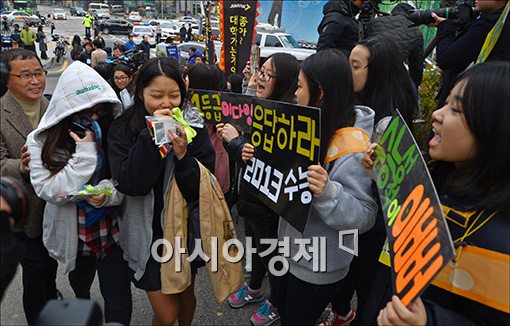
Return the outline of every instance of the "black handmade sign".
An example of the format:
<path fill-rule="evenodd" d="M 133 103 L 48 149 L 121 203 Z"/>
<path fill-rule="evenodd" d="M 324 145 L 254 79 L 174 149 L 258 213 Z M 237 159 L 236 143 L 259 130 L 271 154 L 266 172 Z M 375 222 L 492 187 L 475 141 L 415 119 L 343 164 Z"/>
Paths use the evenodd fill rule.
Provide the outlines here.
<path fill-rule="evenodd" d="M 211 125 L 215 125 L 219 123 L 228 123 L 234 126 L 238 131 L 243 132 L 251 133 L 253 106 L 254 97 L 242 95 L 234 93 L 209 91 L 195 89 L 191 89 L 188 95 L 191 104 L 200 110 L 206 123 Z"/>
<path fill-rule="evenodd" d="M 307 171 L 309 166 L 319 161 L 320 132 L 320 110 L 316 108 L 305 107 L 282 102 L 264 100 L 253 97 L 233 93 L 209 91 L 192 89 L 189 93 L 189 101 L 202 112 L 206 124 L 230 123 L 239 131 L 249 135 L 250 143 L 256 147 L 255 157 L 248 163 L 242 181 L 250 184 L 250 188 L 260 200 L 275 212 L 285 219 L 301 232 L 304 230 L 310 211 L 313 197 L 307 181 Z"/>
<path fill-rule="evenodd" d="M 374 162 L 374 171 L 383 211 L 388 239 L 388 249 L 391 260 L 391 269 L 393 288 L 394 293 L 400 298 L 403 304 L 407 306 L 418 296 L 422 293 L 440 271 L 454 256 L 453 243 L 443 214 L 438 196 L 424 160 L 414 139 L 398 110 L 390 122 L 380 141 L 376 151 L 376 158 Z"/>
<path fill-rule="evenodd" d="M 316 108 L 305 107 L 279 102 L 255 99 L 252 121 L 251 143 L 256 147 L 255 156 L 248 165 L 243 176 L 243 182 L 247 182 L 258 198 L 275 212 L 285 219 L 299 231 L 303 233 L 310 211 L 313 197 L 307 179 L 307 170 L 309 166 L 318 162 L 320 145 L 320 110 Z"/>

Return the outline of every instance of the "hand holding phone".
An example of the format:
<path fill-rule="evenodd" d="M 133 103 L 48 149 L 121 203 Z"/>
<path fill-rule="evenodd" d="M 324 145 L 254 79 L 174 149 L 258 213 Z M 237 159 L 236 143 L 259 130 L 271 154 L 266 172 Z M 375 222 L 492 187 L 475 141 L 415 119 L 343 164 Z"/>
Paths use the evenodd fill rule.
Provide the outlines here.
<path fill-rule="evenodd" d="M 76 122 L 72 122 L 71 126 L 70 131 L 74 132 L 79 138 L 84 138 L 85 136 L 86 128 L 78 123 Z"/>
<path fill-rule="evenodd" d="M 75 122 L 73 122 L 69 131 L 69 136 L 75 140 L 75 142 L 94 142 L 95 140 L 94 133 L 90 130 Z"/>

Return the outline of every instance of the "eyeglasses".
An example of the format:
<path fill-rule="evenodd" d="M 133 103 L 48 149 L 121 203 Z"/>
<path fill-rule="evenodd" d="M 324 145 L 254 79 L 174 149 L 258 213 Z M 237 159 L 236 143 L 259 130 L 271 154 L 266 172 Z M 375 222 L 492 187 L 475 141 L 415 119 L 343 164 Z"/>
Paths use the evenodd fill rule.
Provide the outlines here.
<path fill-rule="evenodd" d="M 263 70 L 260 70 L 259 73 L 258 77 L 261 81 L 265 81 L 266 82 L 273 78 L 276 78 L 276 76 L 271 75 L 267 73 Z"/>
<path fill-rule="evenodd" d="M 27 82 L 31 81 L 33 78 L 34 77 L 39 80 L 44 79 L 47 73 L 47 71 L 43 70 L 41 71 L 37 71 L 33 73 L 28 72 L 24 72 L 20 74 L 13 74 L 11 73 L 8 75 L 20 78 L 22 81 Z"/>
<path fill-rule="evenodd" d="M 117 81 L 124 81 L 130 78 L 126 76 L 122 76 L 120 77 L 114 77 L 114 80 Z"/>

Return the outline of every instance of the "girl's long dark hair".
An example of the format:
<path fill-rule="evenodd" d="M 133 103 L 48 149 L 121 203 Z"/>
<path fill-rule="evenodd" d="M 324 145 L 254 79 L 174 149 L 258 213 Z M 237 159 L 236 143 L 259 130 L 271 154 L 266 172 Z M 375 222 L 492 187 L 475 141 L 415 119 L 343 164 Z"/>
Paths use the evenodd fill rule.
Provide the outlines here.
<path fill-rule="evenodd" d="M 43 166 L 47 168 L 50 172 L 50 177 L 61 171 L 67 164 L 76 150 L 76 143 L 69 135 L 69 131 L 76 115 L 82 114 L 85 110 L 67 117 L 54 126 L 43 132 L 45 137 L 41 152 L 41 158 Z M 102 148 L 104 152 L 105 167 L 107 171 L 107 178 L 110 174 L 108 160 L 108 150 L 106 138 L 109 128 L 113 120 L 113 106 L 109 103 L 102 103 L 104 114 L 98 122 L 101 128 L 102 134 Z"/>
<path fill-rule="evenodd" d="M 461 103 L 466 121 L 468 127 L 475 137 L 477 150 L 476 155 L 461 167 L 453 168 L 453 163 L 435 162 L 434 171 L 435 181 L 440 191 L 450 197 L 476 204 L 478 208 L 501 209 L 506 210 L 510 209 L 510 117 L 510 63 L 506 62 L 480 63 L 459 76 L 457 83 L 464 82 Z"/>
<path fill-rule="evenodd" d="M 203 63 L 199 63 L 191 66 L 187 71 L 187 76 L 189 80 L 189 85 L 188 85 L 190 89 L 198 89 L 218 91 L 222 91 L 222 81 L 220 80 L 219 69 L 216 65 L 207 65 Z"/>
<path fill-rule="evenodd" d="M 355 121 L 354 100 L 353 81 L 350 66 L 347 59 L 343 53 L 338 50 L 330 49 L 315 53 L 302 62 L 301 69 L 306 77 L 310 94 L 310 106 L 320 107 L 321 111 L 321 125 L 320 162 L 323 163 L 326 156 L 330 141 L 336 130 L 344 127 L 353 126 Z"/>
<path fill-rule="evenodd" d="M 381 118 L 392 115 L 394 109 L 398 109 L 402 115 L 408 126 L 412 131 L 412 122 L 418 107 L 416 90 L 408 72 L 405 67 L 397 46 L 388 38 L 381 36 L 376 36 L 358 42 L 358 45 L 362 45 L 368 48 L 370 55 L 368 62 L 368 76 L 366 84 L 364 88 L 359 95 L 360 104 L 368 106 L 375 111 L 375 122 L 377 123 Z"/>
<path fill-rule="evenodd" d="M 186 87 L 181 74 L 181 70 L 179 64 L 174 58 L 166 57 L 154 58 L 147 61 L 138 72 L 134 85 L 134 90 L 135 96 L 133 108 L 129 109 L 121 117 L 122 130 L 137 134 L 146 127 L 144 116 L 148 114 L 144 106 L 143 95 L 143 90 L 156 78 L 160 76 L 166 76 L 175 81 L 179 86 L 181 97 L 181 102 L 179 106 L 182 108 L 186 95 Z"/>
<path fill-rule="evenodd" d="M 273 72 L 276 76 L 274 87 L 271 94 L 268 99 L 273 100 L 291 103 L 295 103 L 295 93 L 297 86 L 299 71 L 299 62 L 294 56 L 287 53 L 276 53 L 267 58 L 272 60 L 272 68 Z"/>

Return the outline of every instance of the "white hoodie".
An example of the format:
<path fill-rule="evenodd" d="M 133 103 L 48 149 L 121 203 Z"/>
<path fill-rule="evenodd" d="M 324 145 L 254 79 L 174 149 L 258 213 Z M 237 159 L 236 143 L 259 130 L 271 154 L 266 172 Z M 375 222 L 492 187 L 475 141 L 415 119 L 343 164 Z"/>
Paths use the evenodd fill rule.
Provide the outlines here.
<path fill-rule="evenodd" d="M 47 202 L 44 213 L 43 222 L 43 241 L 51 256 L 65 265 L 65 273 L 74 270 L 78 248 L 78 221 L 75 201 L 84 199 L 75 195 L 89 182 L 96 168 L 97 160 L 97 150 L 94 142 L 80 142 L 76 144 L 76 151 L 63 169 L 51 177 L 50 172 L 43 164 L 41 158 L 41 152 L 45 137 L 43 131 L 50 128 L 72 114 L 89 109 L 99 103 L 113 103 L 114 113 L 121 112 L 121 104 L 112 88 L 95 70 L 80 62 L 74 62 L 63 73 L 58 82 L 47 110 L 36 129 L 27 136 L 27 143 L 31 157 L 30 164 L 30 171 L 31 182 L 37 195 Z M 110 180 L 102 180 L 100 184 L 107 186 L 113 190 L 112 196 L 108 196 L 104 206 L 114 206 L 122 204 L 123 195 L 116 191 Z"/>

